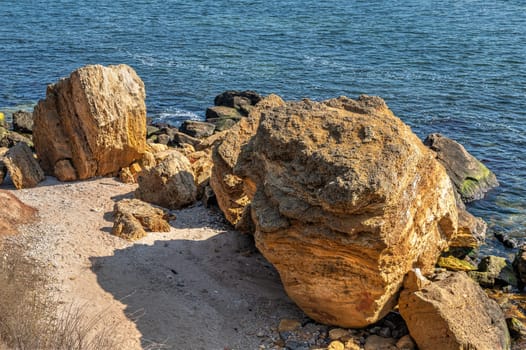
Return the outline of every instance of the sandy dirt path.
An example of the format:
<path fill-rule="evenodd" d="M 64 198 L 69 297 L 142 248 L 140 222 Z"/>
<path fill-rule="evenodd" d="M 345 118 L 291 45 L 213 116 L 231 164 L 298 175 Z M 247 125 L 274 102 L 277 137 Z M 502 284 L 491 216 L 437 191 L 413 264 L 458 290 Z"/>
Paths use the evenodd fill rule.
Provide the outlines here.
<path fill-rule="evenodd" d="M 270 349 L 277 336 L 275 329 L 281 318 L 303 319 L 304 315 L 286 296 L 275 270 L 255 249 L 251 237 L 237 233 L 226 224 L 219 213 L 197 204 L 189 208 L 172 212 L 178 217 L 171 222 L 172 230 L 166 233 L 152 233 L 137 242 L 131 243 L 111 235 L 113 204 L 119 199 L 131 197 L 136 185 L 124 184 L 112 178 L 101 178 L 82 182 L 62 183 L 49 176 L 37 188 L 17 190 L 5 184 L 0 187 L 11 191 L 24 202 L 38 209 L 40 221 L 22 228 L 25 234 L 37 238 L 27 252 L 48 267 L 58 283 L 52 289 L 64 304 L 85 305 L 89 317 L 103 317 L 105 324 L 115 325 L 115 336 L 121 339 L 122 349 L 157 348 L 151 344 L 160 343 L 164 349 Z"/>

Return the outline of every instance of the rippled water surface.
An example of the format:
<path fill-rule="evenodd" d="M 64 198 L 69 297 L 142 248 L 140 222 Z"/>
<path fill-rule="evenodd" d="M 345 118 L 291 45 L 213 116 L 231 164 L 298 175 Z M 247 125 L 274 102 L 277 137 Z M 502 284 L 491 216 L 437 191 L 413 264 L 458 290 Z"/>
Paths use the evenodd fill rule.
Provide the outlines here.
<path fill-rule="evenodd" d="M 125 63 L 134 67 L 146 84 L 148 115 L 174 122 L 190 118 L 201 118 L 216 94 L 228 89 L 253 89 L 263 94 L 276 93 L 287 99 L 311 98 L 321 99 L 343 95 L 354 97 L 362 93 L 382 96 L 394 112 L 412 127 L 420 137 L 438 131 L 459 141 L 496 172 L 502 186 L 490 194 L 486 200 L 475 203 L 469 210 L 489 221 L 491 232 L 504 231 L 518 237 L 525 237 L 526 211 L 524 200 L 526 192 L 526 42 L 526 1 L 473 0 L 311 1 L 272 0 L 234 1 L 101 1 L 79 2 L 70 0 L 42 1 L 0 1 L 0 110 L 6 112 L 21 108 L 30 109 L 45 93 L 46 85 L 88 63 L 112 64 Z M 497 241 L 490 239 L 488 249 L 506 253 Z"/>

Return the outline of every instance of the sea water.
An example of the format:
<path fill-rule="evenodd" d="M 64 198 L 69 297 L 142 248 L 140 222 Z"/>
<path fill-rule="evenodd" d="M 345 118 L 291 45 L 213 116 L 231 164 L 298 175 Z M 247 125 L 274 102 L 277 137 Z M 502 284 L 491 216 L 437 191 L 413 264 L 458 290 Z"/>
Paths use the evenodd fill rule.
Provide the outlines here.
<path fill-rule="evenodd" d="M 132 1 L 114 0 L 74 1 L 0 0 L 0 110 L 7 114 L 19 109 L 31 110 L 35 103 L 45 96 L 46 85 L 87 64 L 128 64 L 135 69 L 146 85 L 148 116 L 178 125 L 184 119 L 203 119 L 205 108 L 213 103 L 214 96 L 227 89 L 252 89 L 262 94 L 277 93 L 287 100 L 307 97 L 318 100 L 344 95 L 355 98 L 360 94 L 378 95 L 384 98 L 392 110 L 422 138 L 432 132 L 440 132 L 458 141 L 496 173 L 501 185 L 483 200 L 470 205 L 469 210 L 489 222 L 487 251 L 505 255 L 510 252 L 492 237 L 495 232 L 503 232 L 523 240 L 526 236 L 526 157 L 524 151 L 526 143 L 526 2 L 522 0 L 422 0 L 360 1 L 264 0 L 204 1 L 152 0 Z"/>

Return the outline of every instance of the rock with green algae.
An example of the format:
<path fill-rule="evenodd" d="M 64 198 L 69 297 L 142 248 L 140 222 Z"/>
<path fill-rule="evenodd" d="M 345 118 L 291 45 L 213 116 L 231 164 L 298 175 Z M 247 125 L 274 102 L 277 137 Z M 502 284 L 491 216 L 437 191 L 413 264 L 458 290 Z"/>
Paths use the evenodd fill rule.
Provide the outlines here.
<path fill-rule="evenodd" d="M 439 258 L 437 265 L 448 270 L 455 271 L 470 271 L 477 270 L 477 267 L 465 260 L 462 260 L 450 255 L 451 256 L 444 256 Z"/>
<path fill-rule="evenodd" d="M 469 202 L 483 198 L 486 192 L 495 187 L 499 186 L 496 176 L 488 168 L 469 153 L 466 150 L 461 144 L 440 134 L 436 133 L 428 136 L 424 142 L 429 147 L 436 152 L 437 160 L 444 166 L 456 189 L 464 202 Z"/>
<path fill-rule="evenodd" d="M 505 258 L 494 256 L 487 256 L 482 259 L 478 266 L 478 271 L 474 271 L 468 272 L 468 275 L 482 286 L 484 287 L 491 288 L 497 286 L 503 286 L 510 285 L 517 288 L 518 282 L 512 266 Z"/>

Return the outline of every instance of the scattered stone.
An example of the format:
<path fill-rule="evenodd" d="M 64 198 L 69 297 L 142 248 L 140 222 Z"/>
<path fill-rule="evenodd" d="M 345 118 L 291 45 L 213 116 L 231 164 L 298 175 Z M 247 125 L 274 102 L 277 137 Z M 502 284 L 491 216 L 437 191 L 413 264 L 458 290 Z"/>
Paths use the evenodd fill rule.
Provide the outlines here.
<path fill-rule="evenodd" d="M 0 127 L 0 147 L 5 147 L 10 148 L 14 146 L 19 143 L 24 143 L 28 145 L 29 147 L 33 147 L 33 143 L 31 139 L 14 131 L 9 131 Z"/>
<path fill-rule="evenodd" d="M 337 340 L 335 340 L 331 342 L 328 347 L 327 350 L 345 350 L 345 347 L 343 343 Z"/>
<path fill-rule="evenodd" d="M 494 235 L 497 239 L 500 242 L 506 247 L 512 249 L 516 249 L 519 245 L 518 241 L 514 238 L 510 237 L 509 235 L 504 232 L 499 231 L 495 231 Z"/>
<path fill-rule="evenodd" d="M 145 231 L 158 232 L 169 232 L 170 230 L 168 211 L 136 199 L 123 199 L 115 204 L 113 213 L 115 219 L 112 234 L 131 241 L 139 239 L 146 235 Z"/>
<path fill-rule="evenodd" d="M 4 157 L 4 161 L 14 185 L 18 189 L 35 187 L 37 184 L 45 179 L 44 172 L 35 158 L 32 151 L 26 143 L 21 142 L 10 148 Z"/>
<path fill-rule="evenodd" d="M 459 143 L 440 134 L 430 134 L 424 142 L 428 146 L 436 153 L 437 160 L 443 164 L 448 174 L 455 186 L 463 201 L 468 202 L 475 200 L 482 199 L 487 191 L 495 187 L 500 186 L 494 173 L 490 171 L 487 167 L 466 151 L 464 147 Z"/>
<path fill-rule="evenodd" d="M 179 130 L 184 133 L 188 135 L 199 139 L 206 138 L 214 134 L 215 129 L 215 125 L 211 123 L 197 121 L 189 120 L 185 120 L 182 124 Z"/>
<path fill-rule="evenodd" d="M 87 179 L 95 176 L 116 175 L 120 169 L 141 158 L 145 150 L 146 140 L 146 113 L 144 84 L 132 68 L 126 65 L 111 66 L 89 65 L 72 72 L 70 76 L 48 87 L 45 100 L 41 100 L 35 108 L 33 133 L 36 152 L 46 173 L 55 176 L 62 181 L 71 180 L 72 171 L 66 171 L 67 177 L 59 169 L 70 168 L 75 169 L 76 179 Z M 65 162 L 71 163 L 65 166 Z"/>
<path fill-rule="evenodd" d="M 301 322 L 291 319 L 282 319 L 279 324 L 278 328 L 278 332 L 289 332 L 297 329 L 301 326 Z"/>
<path fill-rule="evenodd" d="M 349 334 L 349 332 L 347 330 L 339 328 L 334 328 L 329 331 L 329 338 L 332 340 L 340 340 L 343 338 L 348 336 Z"/>
<path fill-rule="evenodd" d="M 278 270 L 287 293 L 308 316 L 322 323 L 344 327 L 363 327 L 378 321 L 394 307 L 405 274 L 415 266 L 432 273 L 439 255 L 456 233 L 458 213 L 452 184 L 443 167 L 436 161 L 435 156 L 401 120 L 394 116 L 380 97 L 361 96 L 355 103 L 368 113 L 362 114 L 344 108 L 350 99 L 344 97 L 321 103 L 305 100 L 265 110 L 255 135 L 246 128 L 247 138 L 238 137 L 232 143 L 242 150 L 236 163 L 235 150 L 225 154 L 239 180 L 233 184 L 249 197 L 252 218 L 256 226 L 255 239 L 258 249 Z M 217 151 L 230 140 L 227 136 Z"/>
<path fill-rule="evenodd" d="M 0 128 L 8 128 L 8 124 L 4 114 L 3 112 L 0 112 Z"/>
<path fill-rule="evenodd" d="M 470 272 L 469 275 L 483 287 L 491 288 L 497 286 L 503 286 L 510 285 L 517 288 L 518 281 L 513 269 L 513 267 L 505 258 L 494 256 L 487 256 L 480 261 L 477 272 Z"/>
<path fill-rule="evenodd" d="M 449 256 L 443 256 L 439 258 L 437 265 L 448 270 L 453 271 L 472 271 L 477 270 L 477 267 L 467 261 L 459 259 L 451 255 Z"/>
<path fill-rule="evenodd" d="M 415 271 L 411 271 L 407 275 L 403 290 L 400 296 L 399 305 L 400 312 L 407 324 L 411 336 L 421 350 L 432 349 L 510 349 L 510 340 L 504 316 L 498 304 L 489 298 L 483 290 L 463 272 L 453 272 L 446 278 L 440 281 L 432 282 L 424 278 Z"/>
<path fill-rule="evenodd" d="M 27 224 L 35 219 L 37 211 L 36 209 L 27 205 L 21 201 L 14 195 L 8 191 L 0 190 L 0 236 L 5 235 L 10 235 L 18 233 L 17 226 L 23 224 Z"/>
<path fill-rule="evenodd" d="M 151 168 L 143 170 L 138 177 L 138 187 L 135 193 L 135 197 L 144 201 L 158 205 L 170 209 L 178 209 L 193 203 L 196 199 L 197 193 L 192 167 L 188 159 L 184 155 L 174 150 L 168 151 L 165 155 L 157 154 L 155 155 L 161 159 L 158 164 Z"/>
<path fill-rule="evenodd" d="M 397 350 L 396 343 L 396 339 L 392 338 L 386 338 L 376 335 L 370 335 L 366 340 L 364 347 L 365 350 Z"/>
<path fill-rule="evenodd" d="M 406 335 L 402 337 L 396 342 L 396 347 L 401 350 L 416 350 L 416 345 L 410 335 Z"/>
<path fill-rule="evenodd" d="M 14 112 L 12 116 L 13 124 L 13 130 L 22 133 L 32 133 L 33 127 L 33 116 L 31 112 L 23 111 L 19 110 L 21 111 Z"/>
<path fill-rule="evenodd" d="M 209 186 L 209 182 L 212 171 L 213 165 L 212 157 L 210 152 L 199 151 L 188 154 L 188 158 L 191 163 L 192 169 L 194 173 L 197 190 L 197 198 L 200 199 L 204 197 L 205 188 Z"/>

